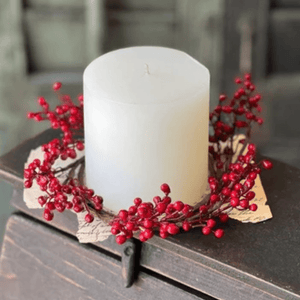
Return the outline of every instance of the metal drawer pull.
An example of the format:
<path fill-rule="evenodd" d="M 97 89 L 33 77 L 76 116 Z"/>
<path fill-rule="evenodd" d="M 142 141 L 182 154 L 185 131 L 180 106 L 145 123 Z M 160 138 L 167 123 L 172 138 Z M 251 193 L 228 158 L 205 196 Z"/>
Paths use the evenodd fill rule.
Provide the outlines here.
<path fill-rule="evenodd" d="M 136 246 L 133 239 L 129 239 L 124 245 L 124 246 L 122 254 L 122 275 L 124 287 L 128 288 L 131 287 L 134 281 L 135 268 L 136 250 Z"/>

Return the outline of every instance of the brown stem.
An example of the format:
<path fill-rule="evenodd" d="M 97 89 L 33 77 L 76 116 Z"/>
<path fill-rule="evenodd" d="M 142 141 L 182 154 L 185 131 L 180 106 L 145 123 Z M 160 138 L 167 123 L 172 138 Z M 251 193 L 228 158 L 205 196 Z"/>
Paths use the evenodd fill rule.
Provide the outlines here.
<path fill-rule="evenodd" d="M 85 158 L 84 156 L 82 157 L 74 162 L 75 163 L 72 163 L 63 168 L 61 168 L 53 172 L 55 174 L 57 174 L 65 171 L 71 168 L 76 168 L 78 165 L 83 163 Z"/>

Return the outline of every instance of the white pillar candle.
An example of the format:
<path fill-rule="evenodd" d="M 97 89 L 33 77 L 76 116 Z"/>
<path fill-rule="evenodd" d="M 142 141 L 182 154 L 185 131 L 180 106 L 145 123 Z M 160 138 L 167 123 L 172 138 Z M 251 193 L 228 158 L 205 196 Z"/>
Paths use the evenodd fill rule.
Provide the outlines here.
<path fill-rule="evenodd" d="M 172 201 L 179 200 L 192 205 L 198 202 L 206 187 L 208 172 L 209 71 L 200 63 L 185 53 L 174 49 L 144 46 L 121 49 L 106 54 L 94 60 L 84 71 L 84 102 L 86 177 L 87 186 L 103 197 L 105 207 L 117 212 L 121 209 L 126 209 L 133 204 L 134 198 L 139 197 L 144 201 L 151 201 L 155 195 L 161 195 L 160 188 L 161 183 L 168 183 L 171 188 Z"/>

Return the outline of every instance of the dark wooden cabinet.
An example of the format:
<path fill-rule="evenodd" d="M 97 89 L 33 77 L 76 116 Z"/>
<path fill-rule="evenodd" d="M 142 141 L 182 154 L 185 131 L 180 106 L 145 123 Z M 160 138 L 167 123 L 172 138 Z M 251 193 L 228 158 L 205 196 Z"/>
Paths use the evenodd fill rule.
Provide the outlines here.
<path fill-rule="evenodd" d="M 199 229 L 162 240 L 156 237 L 143 244 L 133 240 L 137 250 L 133 285 L 125 289 L 122 274 L 127 243 L 121 246 L 117 245 L 112 237 L 101 243 L 87 244 L 80 244 L 75 237 L 77 229 L 77 219 L 73 212 L 57 213 L 51 223 L 44 222 L 40 209 L 31 210 L 26 207 L 22 197 L 22 182 L 23 166 L 30 150 L 58 135 L 55 131 L 49 130 L 24 143 L 0 159 L 0 176 L 14 186 L 15 190 L 11 202 L 17 212 L 11 216 L 7 224 L 0 261 L 0 291 L 1 299 L 161 299 L 222 299 L 229 300 L 278 299 L 293 300 L 300 299 L 300 281 L 299 258 L 300 241 L 299 226 L 300 211 L 298 203 L 300 196 L 299 183 L 300 171 L 283 163 L 275 161 L 273 170 L 261 174 L 263 183 L 274 218 L 259 224 L 243 224 L 231 219 L 226 226 L 226 235 L 220 241 L 212 236 L 203 236 Z"/>

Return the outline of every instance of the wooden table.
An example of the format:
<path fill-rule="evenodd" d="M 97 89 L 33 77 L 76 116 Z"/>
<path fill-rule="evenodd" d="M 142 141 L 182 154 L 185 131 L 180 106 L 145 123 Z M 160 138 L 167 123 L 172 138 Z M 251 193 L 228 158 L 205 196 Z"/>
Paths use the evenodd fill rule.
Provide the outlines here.
<path fill-rule="evenodd" d="M 7 223 L 0 263 L 0 294 L 2 299 L 120 299 L 223 299 L 231 300 L 282 299 L 300 299 L 300 181 L 300 170 L 274 160 L 274 168 L 270 171 L 262 173 L 261 177 L 274 218 L 259 224 L 242 224 L 231 219 L 226 226 L 225 237 L 219 240 L 211 236 L 203 236 L 199 229 L 162 240 L 156 236 L 144 244 L 134 240 L 120 246 L 115 243 L 113 237 L 101 243 L 89 244 L 80 244 L 75 237 L 77 229 L 77 219 L 75 214 L 68 211 L 63 214 L 56 213 L 54 220 L 47 224 L 42 217 L 42 210 L 29 210 L 25 205 L 22 198 L 22 185 L 23 167 L 30 150 L 55 137 L 58 133 L 49 130 L 19 146 L 0 159 L 0 175 L 15 187 L 11 203 L 17 210 L 9 219 Z M 128 249 L 136 248 L 134 282 L 131 287 L 125 289 L 122 274 L 128 267 Z"/>

